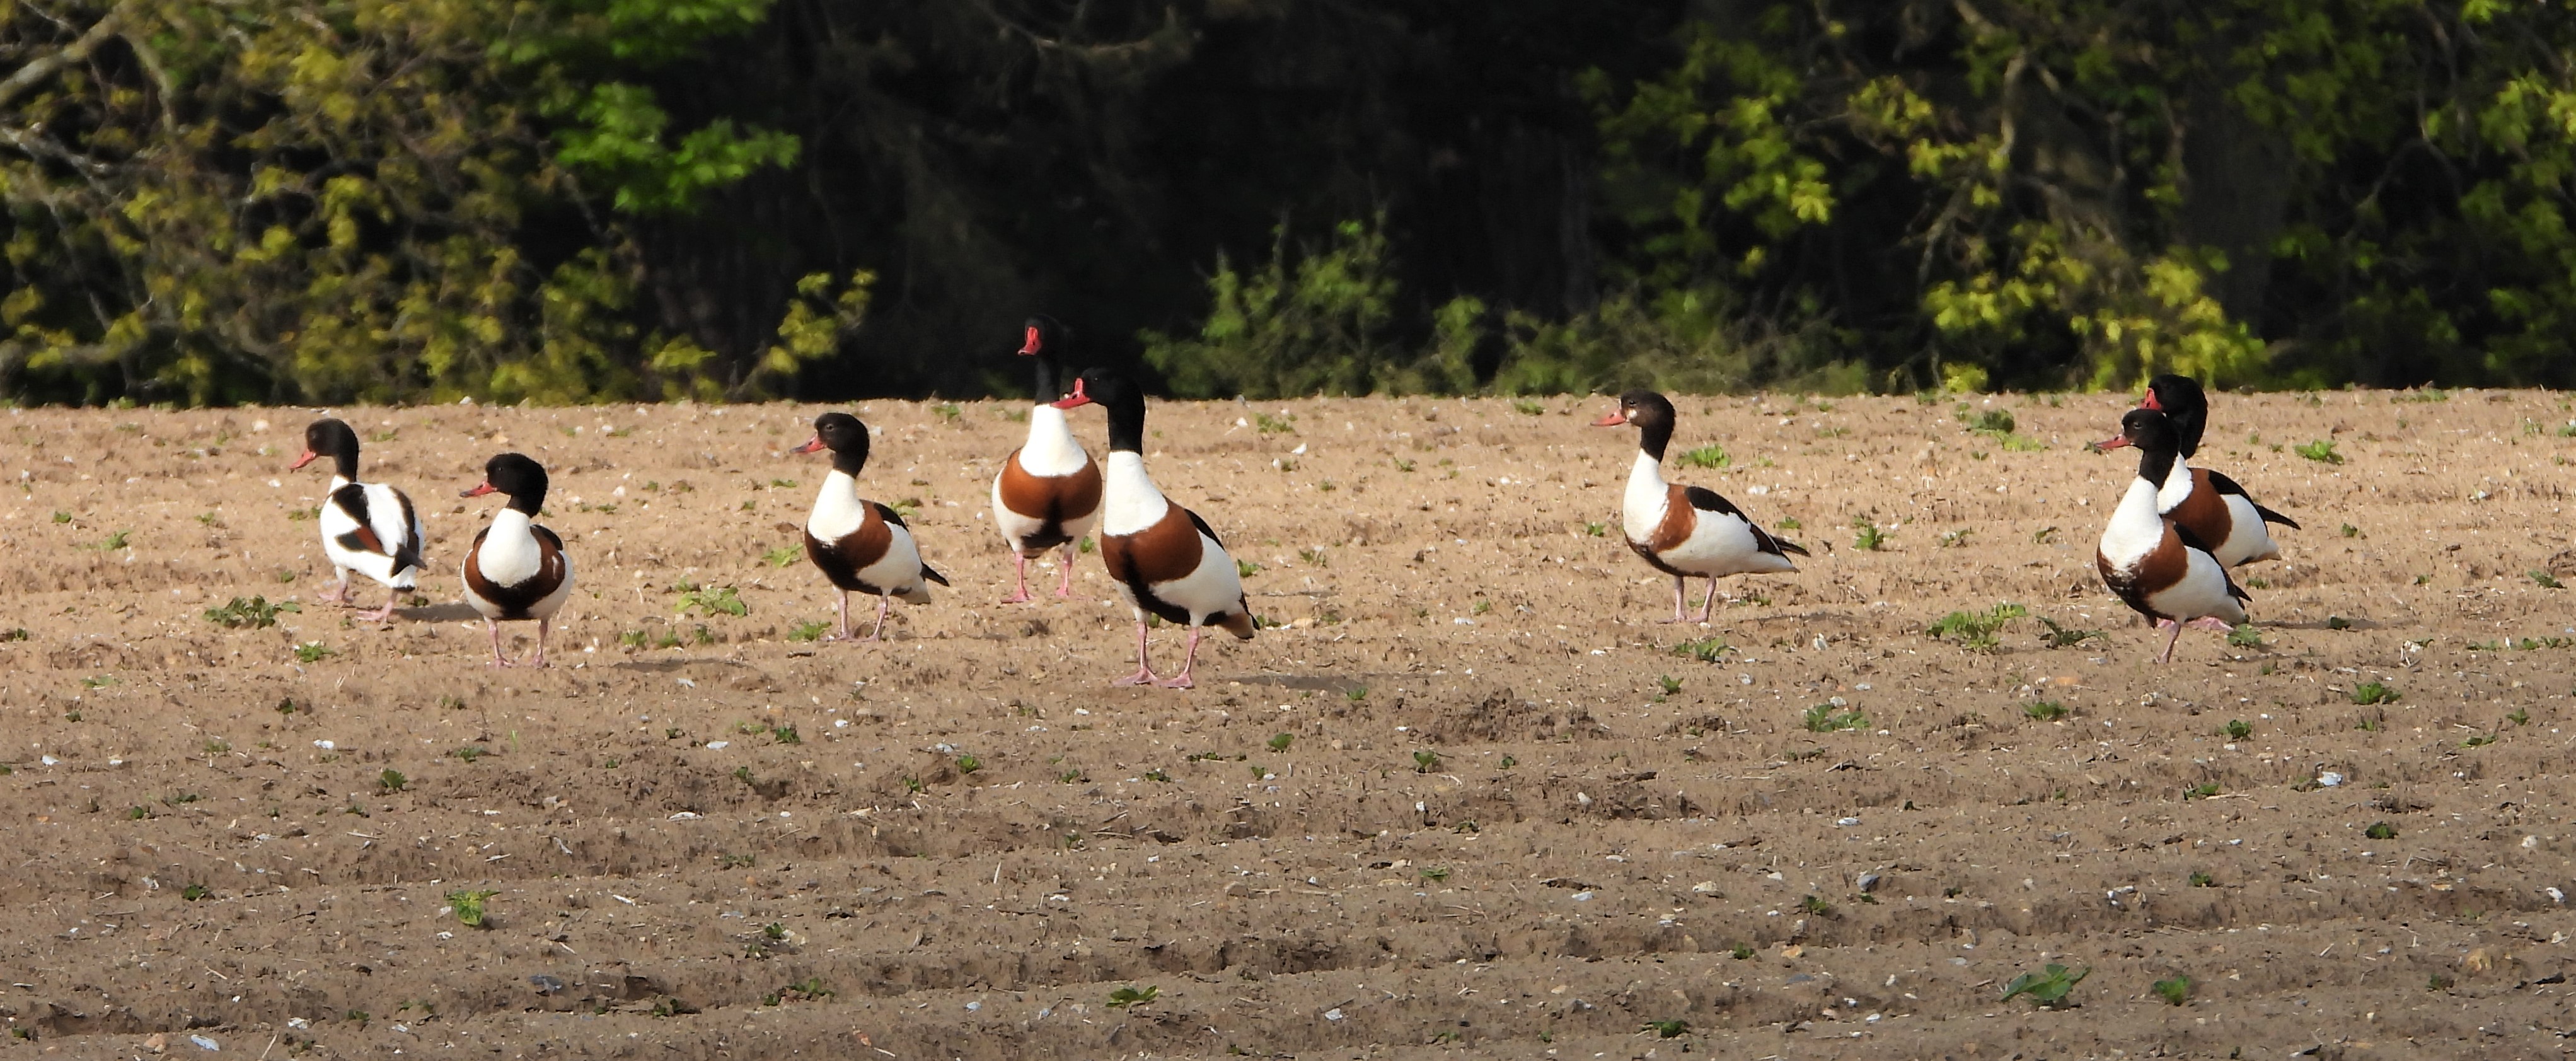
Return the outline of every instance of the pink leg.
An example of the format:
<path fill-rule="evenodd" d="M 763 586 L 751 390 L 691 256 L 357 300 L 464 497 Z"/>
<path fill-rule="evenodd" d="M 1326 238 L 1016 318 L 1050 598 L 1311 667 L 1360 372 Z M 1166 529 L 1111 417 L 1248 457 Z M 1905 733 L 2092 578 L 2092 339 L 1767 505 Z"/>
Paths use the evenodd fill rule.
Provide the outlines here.
<path fill-rule="evenodd" d="M 322 595 L 320 599 L 325 602 L 344 605 L 350 602 L 350 586 L 347 569 L 335 568 L 338 578 L 333 588 Z"/>
<path fill-rule="evenodd" d="M 1201 627 L 1193 623 L 1188 633 L 1184 667 L 1178 674 L 1172 677 L 1160 680 L 1157 684 L 1165 688 L 1186 689 L 1194 687 L 1191 674 L 1194 667 L 1195 655 L 1201 636 Z"/>
<path fill-rule="evenodd" d="M 848 591 L 840 589 L 837 593 L 836 605 L 837 623 L 836 632 L 824 639 L 830 641 L 848 641 L 854 639 L 850 626 L 847 610 Z"/>
<path fill-rule="evenodd" d="M 1677 575 L 1674 579 L 1674 608 L 1673 617 L 1665 622 L 1678 624 L 1686 621 L 1685 610 L 1686 581 L 1681 577 Z"/>
<path fill-rule="evenodd" d="M 1113 682 L 1113 686 L 1129 686 L 1153 683 L 1158 678 L 1150 669 L 1147 652 L 1147 621 L 1140 615 L 1137 621 L 1137 651 L 1139 667 L 1136 672 Z"/>
<path fill-rule="evenodd" d="M 2170 664 L 2176 644 L 2183 629 L 2183 624 L 2177 623 L 2172 624 L 2172 630 L 2159 662 Z"/>
<path fill-rule="evenodd" d="M 493 659 L 492 667 L 505 668 L 514 665 L 503 653 L 500 632 L 496 621 L 487 617 L 487 628 L 489 632 Z"/>
<path fill-rule="evenodd" d="M 358 618 L 363 621 L 373 623 L 383 623 L 388 622 L 403 592 L 399 589 L 391 589 L 388 599 L 383 608 L 370 612 L 363 613 Z"/>
<path fill-rule="evenodd" d="M 1030 560 L 1026 554 L 1015 552 L 1015 560 L 1017 588 L 1011 595 L 1001 599 L 1000 603 L 1022 603 L 1030 600 L 1026 578 L 1026 568 Z"/>
<path fill-rule="evenodd" d="M 1059 586 L 1056 591 L 1056 596 L 1061 599 L 1074 599 L 1072 588 L 1073 569 L 1079 552 L 1078 543 L 1068 542 L 1061 549 L 1061 566 Z"/>
<path fill-rule="evenodd" d="M 533 657 L 528 665 L 537 668 L 546 668 L 550 666 L 546 659 L 545 648 L 548 631 L 550 627 L 550 618 L 539 619 L 537 643 Z"/>
<path fill-rule="evenodd" d="M 1696 621 L 1702 623 L 1712 622 L 1713 617 L 1713 607 L 1717 584 L 1715 578 L 1711 576 L 1703 604 L 1703 608 Z"/>
<path fill-rule="evenodd" d="M 873 642 L 881 640 L 890 605 L 890 595 L 879 594 L 879 606 L 875 626 L 871 634 L 863 640 Z"/>
<path fill-rule="evenodd" d="M 2192 620 L 2188 625 L 2194 628 L 2222 632 L 2233 632 L 2234 626 L 2221 619 L 2214 616 L 2205 616 Z"/>

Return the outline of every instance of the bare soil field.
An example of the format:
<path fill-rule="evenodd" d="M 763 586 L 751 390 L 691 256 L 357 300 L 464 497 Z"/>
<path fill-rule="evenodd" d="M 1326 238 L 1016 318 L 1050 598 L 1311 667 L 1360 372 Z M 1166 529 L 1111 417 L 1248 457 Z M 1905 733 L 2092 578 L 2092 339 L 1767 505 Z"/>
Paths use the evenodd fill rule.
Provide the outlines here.
<path fill-rule="evenodd" d="M 1713 625 L 1671 627 L 1669 584 L 1624 547 L 1616 518 L 1635 433 L 1587 426 L 1607 399 L 1154 404 L 1149 468 L 1246 560 L 1260 637 L 1209 641 L 1192 692 L 1107 687 L 1132 667 L 1131 620 L 1088 555 L 1073 600 L 1002 606 L 1011 566 L 984 508 L 1026 403 L 865 403 L 852 410 L 880 431 L 862 490 L 911 507 L 924 553 L 955 582 L 868 645 L 801 641 L 832 614 L 826 583 L 792 548 L 826 459 L 787 456 L 819 409 L 799 406 L 354 409 L 368 477 L 408 489 L 429 526 L 431 577 L 385 629 L 315 600 L 331 578 L 312 518 L 330 462 L 288 473 L 312 410 L 5 412 L 0 765 L 0 1058 L 148 1056 L 1046 1059 L 1146 1056 L 1635 1058 L 2560 1057 L 2576 1044 L 2569 805 L 2576 633 L 2569 519 L 2570 404 L 2556 393 L 2218 395 L 2201 462 L 2306 525 L 2279 531 L 2287 560 L 2244 567 L 2260 637 L 2188 631 L 2173 664 L 2094 573 L 2095 542 L 2136 458 L 2086 452 L 2134 398 L 1683 398 L 1674 452 L 1720 444 L 1723 467 L 1667 466 L 1816 552 L 1795 574 L 1728 581 Z M 526 451 L 553 471 L 548 511 L 580 579 L 546 671 L 494 670 L 455 566 L 500 499 L 458 499 L 501 450 Z M 2002 996 L 2013 978 L 2055 962 L 2085 975 L 2056 1009 Z M 1946 613 L 2023 606 L 1990 636 L 1926 634 Z M 2018 434 L 1970 431 L 1962 415 L 1999 410 Z M 1076 431 L 1100 453 L 1098 411 L 1078 410 Z M 1179 631 L 1161 629 L 1156 663 L 1177 664 Z"/>

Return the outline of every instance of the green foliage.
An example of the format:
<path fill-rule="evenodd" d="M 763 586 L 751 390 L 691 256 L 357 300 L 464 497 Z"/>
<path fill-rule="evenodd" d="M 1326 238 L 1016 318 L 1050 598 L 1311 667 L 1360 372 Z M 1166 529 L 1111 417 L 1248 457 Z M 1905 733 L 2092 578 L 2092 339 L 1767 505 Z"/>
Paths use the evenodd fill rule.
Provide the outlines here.
<path fill-rule="evenodd" d="M 1712 636 L 1682 642 L 1672 647 L 1673 654 L 1709 663 L 1713 663 L 1732 650 L 1731 646 L 1723 637 Z"/>
<path fill-rule="evenodd" d="M 2048 1008 L 2061 1008 L 2067 1005 L 2067 998 L 2072 989 L 2090 974 L 2089 968 L 2071 971 L 2060 963 L 2047 963 L 2041 971 L 2023 973 L 2008 983 L 2001 1001 L 2008 1001 L 2017 996 L 2027 994 L 2038 1005 Z"/>
<path fill-rule="evenodd" d="M 649 0 L 531 5 L 495 0 L 418 4 L 284 0 L 246 18 L 229 8 L 164 0 L 75 0 L 46 15 L 20 5 L 0 10 L 0 45 L 51 72 L 7 93 L 23 136 L 2 156 L 0 191 L 14 217 L 36 210 L 66 223 L 13 229 L 13 289 L 0 309 L 0 388 L 10 397 L 86 402 L 141 396 L 199 404 L 255 400 L 585 400 L 747 395 L 828 349 L 864 306 L 864 274 L 824 302 L 829 335 L 810 327 L 834 280 L 811 276 L 790 304 L 781 347 L 722 355 L 646 326 L 640 218 L 690 214 L 712 193 L 799 158 L 798 137 L 717 117 L 680 131 L 644 80 L 764 21 L 773 0 Z M 78 61 L 102 33 L 126 59 L 104 65 Z M 528 224 L 549 216 L 569 223 L 545 250 Z"/>
<path fill-rule="evenodd" d="M 1437 751 L 1423 750 L 1412 753 L 1412 758 L 1415 765 L 1415 773 L 1428 773 L 1441 769 L 1442 761 Z"/>
<path fill-rule="evenodd" d="M 1830 702 L 1813 705 L 1802 716 L 1802 727 L 1812 732 L 1822 733 L 1867 728 L 1870 719 L 1863 712 L 1856 710 L 1843 711 L 1838 709 L 1838 705 Z"/>
<path fill-rule="evenodd" d="M 2037 619 L 2045 628 L 2044 637 L 2050 648 L 2074 647 L 2087 640 L 2105 636 L 2100 630 L 2084 630 L 2066 627 L 2044 616 Z"/>
<path fill-rule="evenodd" d="M 1866 515 L 1854 518 L 1853 525 L 1855 532 L 1854 547 L 1864 551 L 1879 551 L 1884 547 L 1887 535 L 1885 530 L 1877 525 Z"/>
<path fill-rule="evenodd" d="M 1690 1026 L 1686 1020 L 1675 1019 L 1659 1021 L 1648 1021 L 1643 1024 L 1641 1031 L 1653 1031 L 1658 1038 L 1675 1038 L 1688 1034 Z"/>
<path fill-rule="evenodd" d="M 1731 464 L 1731 458 L 1722 446 L 1710 444 L 1687 451 L 1681 454 L 1678 459 L 1682 465 L 1705 469 L 1725 468 Z"/>
<path fill-rule="evenodd" d="M 675 614 L 686 614 L 693 610 L 708 616 L 723 614 L 739 617 L 747 614 L 747 603 L 740 599 L 737 588 L 732 586 L 702 586 L 683 582 L 675 588 L 676 599 Z"/>
<path fill-rule="evenodd" d="M 2221 732 L 2229 741 L 2242 741 L 2249 737 L 2253 731 L 2250 724 L 2242 720 L 2230 720 L 2221 728 Z"/>
<path fill-rule="evenodd" d="M 336 653 L 320 641 L 297 644 L 293 649 L 294 656 L 301 663 L 315 663 Z"/>
<path fill-rule="evenodd" d="M 2027 608 L 2017 604 L 2003 602 L 1984 612 L 1953 611 L 1926 629 L 1929 636 L 1954 640 L 1969 651 L 1992 652 L 2000 647 L 1998 633 L 2008 621 L 2028 616 Z"/>
<path fill-rule="evenodd" d="M 2399 698 L 2399 693 L 2395 688 L 2379 681 L 2358 684 L 2351 692 L 2350 697 L 2353 703 L 2364 706 L 2396 702 Z"/>
<path fill-rule="evenodd" d="M 2330 439 L 2313 441 L 2293 447 L 2297 454 L 2309 460 L 2336 465 L 2344 463 L 2346 459 L 2336 451 L 2336 442 Z"/>
<path fill-rule="evenodd" d="M 1158 987 L 1150 985 L 1142 987 L 1127 986 L 1112 990 L 1107 1003 L 1110 1008 L 1128 1008 L 1153 1002 L 1159 995 Z"/>
<path fill-rule="evenodd" d="M 447 893 L 445 897 L 459 923 L 469 927 L 480 928 L 486 927 L 486 904 L 488 900 L 498 895 L 498 891 L 484 890 L 460 890 Z"/>
<path fill-rule="evenodd" d="M 2155 981 L 2151 987 L 2155 995 L 2170 1005 L 2181 1006 L 2187 1003 L 2192 991 L 2193 983 L 2187 976 L 2179 975 Z"/>
<path fill-rule="evenodd" d="M 2227 637 L 2227 642 L 2230 646 L 2244 648 L 2261 648 L 2264 644 L 2259 629 L 2249 622 L 2233 627 Z"/>
<path fill-rule="evenodd" d="M 2040 721 L 2055 721 L 2065 718 L 2069 713 L 2069 709 L 2059 701 L 2045 700 L 2025 704 L 2022 711 L 2027 717 Z"/>
<path fill-rule="evenodd" d="M 208 621 L 222 627 L 234 629 L 264 629 L 275 625 L 277 615 L 282 612 L 300 612 L 300 605 L 293 602 L 270 603 L 260 596 L 249 598 L 234 597 L 224 606 L 207 609 L 204 614 Z"/>
<path fill-rule="evenodd" d="M 1381 214 L 1367 221 L 1344 221 L 1335 226 L 1326 247 L 1291 250 L 1287 226 L 1276 227 L 1269 261 L 1246 274 L 1221 253 L 1208 283 L 1212 307 L 1196 338 L 1173 338 L 1151 330 L 1140 333 L 1146 363 L 1161 372 L 1174 393 L 1186 397 L 1240 396 L 1261 399 L 1317 394 L 1452 392 L 1473 388 L 1475 378 L 1467 360 L 1473 341 L 1451 342 L 1450 329 L 1469 329 L 1483 307 L 1469 299 L 1452 303 L 1438 313 L 1443 333 L 1430 353 L 1417 357 L 1402 352 L 1393 331 L 1397 281 Z"/>
<path fill-rule="evenodd" d="M 2394 839 L 2398 834 L 2394 826 L 2386 822 L 2377 822 L 2366 828 L 2365 833 L 2366 837 L 2373 840 L 2381 840 Z"/>

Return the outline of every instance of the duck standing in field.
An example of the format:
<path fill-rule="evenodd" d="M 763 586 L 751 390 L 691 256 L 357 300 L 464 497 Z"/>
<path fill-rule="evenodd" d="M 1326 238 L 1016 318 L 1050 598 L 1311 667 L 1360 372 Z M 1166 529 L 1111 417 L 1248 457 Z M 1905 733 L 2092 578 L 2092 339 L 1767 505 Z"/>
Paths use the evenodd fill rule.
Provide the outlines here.
<path fill-rule="evenodd" d="M 1025 322 L 1025 342 L 1018 354 L 1034 358 L 1036 403 L 1029 412 L 1027 441 L 1007 458 L 992 487 L 995 525 L 1016 555 L 1016 589 L 1001 603 L 1019 603 L 1031 600 L 1025 576 L 1028 563 L 1052 548 L 1061 548 L 1061 575 L 1055 596 L 1069 599 L 1078 541 L 1091 532 L 1100 515 L 1103 492 L 1102 472 L 1071 432 L 1064 411 L 1053 404 L 1061 395 L 1057 354 L 1064 340 L 1064 328 L 1051 318 L 1040 314 Z"/>
<path fill-rule="evenodd" d="M 574 582 L 572 567 L 557 534 L 532 520 L 540 513 L 548 487 L 548 476 L 539 462 L 518 453 L 503 453 L 488 460 L 483 482 L 460 496 L 473 497 L 499 492 L 511 500 L 486 529 L 477 533 L 460 570 L 467 603 L 486 619 L 496 668 L 517 665 L 503 653 L 498 622 L 536 620 L 539 632 L 528 665 L 546 668 L 545 642 L 551 621 L 569 598 Z"/>
<path fill-rule="evenodd" d="M 425 532 L 410 499 L 391 485 L 358 482 L 359 438 L 346 422 L 330 417 L 308 425 L 305 449 L 289 469 L 298 470 L 325 454 L 333 458 L 335 468 L 327 497 L 317 513 L 325 554 L 339 576 L 336 585 L 320 599 L 334 603 L 351 603 L 350 572 L 356 571 L 389 588 L 389 597 L 383 608 L 359 616 L 368 623 L 386 622 L 405 591 L 416 588 L 417 573 L 422 569 Z"/>
<path fill-rule="evenodd" d="M 2185 376 L 2166 374 L 2153 378 L 2139 408 L 2164 414 L 2177 441 L 2179 458 L 2171 471 L 2178 481 L 2161 493 L 2164 514 L 2210 545 L 2211 553 L 2224 567 L 2281 557 L 2280 549 L 2268 533 L 2267 523 L 2278 523 L 2298 530 L 2297 522 L 2254 501 L 2236 481 L 2215 471 L 2191 466 L 2188 462 L 2196 453 L 2207 422 L 2208 405 L 2201 384 Z M 2108 450 L 2130 444 L 2123 436 L 2098 443 L 2096 449 Z"/>
<path fill-rule="evenodd" d="M 1726 498 L 1706 489 L 1666 483 L 1660 466 L 1676 423 L 1672 403 L 1657 392 L 1640 389 L 1621 393 L 1618 406 L 1593 426 L 1634 426 L 1640 429 L 1639 448 L 1623 496 L 1622 523 L 1627 542 L 1651 567 L 1674 577 L 1675 609 L 1671 622 L 1711 621 L 1717 578 L 1731 574 L 1787 572 L 1797 570 L 1787 554 L 1810 555 L 1801 545 L 1768 534 Z M 1701 613 L 1693 620 L 1685 616 L 1686 579 L 1695 576 L 1710 579 Z"/>
<path fill-rule="evenodd" d="M 814 438 L 790 453 L 809 454 L 829 447 L 832 452 L 832 470 L 826 475 L 804 529 L 807 557 L 836 586 L 838 626 L 828 640 L 854 640 L 848 614 L 848 597 L 853 591 L 879 596 L 876 626 L 866 641 L 880 639 L 892 597 L 918 605 L 930 602 L 929 582 L 948 585 L 948 579 L 924 563 L 907 525 L 895 509 L 860 498 L 855 477 L 863 470 L 869 454 L 869 430 L 860 420 L 846 413 L 832 412 L 817 417 Z"/>
<path fill-rule="evenodd" d="M 2247 621 L 2247 596 L 2195 532 L 2160 513 L 2171 504 L 2168 495 L 2190 488 L 2190 477 L 2171 474 L 2179 463 L 2178 436 L 2168 418 L 2157 410 L 2131 409 L 2122 420 L 2122 440 L 2140 451 L 2139 469 L 2113 513 L 2101 540 L 2096 560 L 2104 582 L 2119 598 L 2158 626 L 2173 626 L 2159 661 L 2168 663 L 2185 624 L 2225 630 Z"/>
<path fill-rule="evenodd" d="M 1122 686 L 1152 683 L 1171 688 L 1189 688 L 1202 626 L 1217 625 L 1243 640 L 1254 638 L 1258 623 L 1249 610 L 1237 567 L 1210 526 L 1195 513 L 1169 501 L 1147 474 L 1141 453 L 1146 409 L 1142 392 L 1125 376 L 1095 367 L 1076 379 L 1071 396 L 1055 403 L 1060 410 L 1099 403 L 1107 414 L 1109 442 L 1100 546 L 1104 567 L 1136 615 L 1138 671 L 1113 683 Z M 1147 644 L 1148 614 L 1189 627 L 1184 665 L 1176 675 L 1160 678 L 1150 668 Z"/>

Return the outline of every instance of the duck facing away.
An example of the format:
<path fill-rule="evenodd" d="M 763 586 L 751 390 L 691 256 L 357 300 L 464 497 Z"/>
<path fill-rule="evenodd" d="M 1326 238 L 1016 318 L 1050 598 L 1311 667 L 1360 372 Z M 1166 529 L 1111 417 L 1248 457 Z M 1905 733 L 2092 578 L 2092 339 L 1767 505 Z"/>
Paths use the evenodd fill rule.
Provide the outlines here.
<path fill-rule="evenodd" d="M 835 411 L 816 418 L 814 439 L 789 452 L 806 455 L 829 447 L 832 452 L 832 470 L 826 475 L 804 529 L 807 556 L 837 589 L 837 630 L 827 640 L 854 640 L 848 613 L 848 596 L 855 591 L 879 597 L 876 627 L 864 641 L 880 640 L 892 597 L 918 605 L 931 601 L 928 583 L 949 584 L 945 577 L 925 564 L 903 518 L 890 507 L 860 498 L 855 478 L 864 468 L 869 452 L 869 432 L 861 420 Z"/>
<path fill-rule="evenodd" d="M 1242 640 L 1254 638 L 1258 623 L 1250 611 L 1236 565 L 1211 527 L 1195 513 L 1168 500 L 1147 474 L 1141 452 L 1146 409 L 1142 392 L 1125 376 L 1095 367 L 1076 379 L 1071 396 L 1055 403 L 1061 410 L 1099 403 L 1107 414 L 1109 443 L 1100 544 L 1103 565 L 1136 616 L 1138 670 L 1112 684 L 1123 686 L 1152 683 L 1171 688 L 1189 688 L 1202 626 L 1217 625 Z M 1184 665 L 1176 675 L 1160 677 L 1151 670 L 1147 646 L 1148 615 L 1189 626 Z"/>
<path fill-rule="evenodd" d="M 2096 555 L 2103 581 L 2120 599 L 2158 626 L 2173 626 L 2159 661 L 2169 663 L 2184 625 L 2227 629 L 2247 621 L 2246 596 L 2196 533 L 2161 514 L 2170 494 L 2190 488 L 2190 478 L 2172 474 L 2180 460 L 2176 432 L 2163 412 L 2133 408 L 2123 417 L 2123 440 L 2140 451 L 2139 469 L 2113 513 Z"/>
<path fill-rule="evenodd" d="M 1663 395 L 1643 389 L 1621 393 L 1618 407 L 1595 422 L 1594 427 L 1633 426 L 1640 430 L 1640 445 L 1623 495 L 1622 524 L 1627 542 L 1651 567 L 1674 577 L 1674 623 L 1711 621 L 1717 578 L 1732 574 L 1789 572 L 1797 569 L 1788 554 L 1809 555 L 1803 547 L 1767 533 L 1727 499 L 1704 488 L 1666 483 L 1660 467 L 1677 417 L 1673 406 Z M 1687 577 L 1710 579 L 1702 611 L 1694 620 L 1684 614 Z"/>
<path fill-rule="evenodd" d="M 335 468 L 328 494 L 318 513 L 324 551 L 337 573 L 337 584 L 320 599 L 339 604 L 351 603 L 350 574 L 353 570 L 389 588 L 388 600 L 382 608 L 359 617 L 371 623 L 388 621 L 403 592 L 416 588 L 426 534 L 410 499 L 392 486 L 358 481 L 359 439 L 346 422 L 330 417 L 307 426 L 305 449 L 289 469 L 298 470 L 322 456 L 332 456 Z"/>
<path fill-rule="evenodd" d="M 503 653 L 498 622 L 536 620 L 538 632 L 533 655 L 525 662 L 534 667 L 547 667 L 545 644 L 551 621 L 569 598 L 574 582 L 572 566 L 556 533 L 532 521 L 541 510 L 548 487 L 548 476 L 539 462 L 518 453 L 503 453 L 488 460 L 483 482 L 460 496 L 475 497 L 498 492 L 509 496 L 509 504 L 475 537 L 460 570 L 467 603 L 486 619 L 496 668 L 517 665 Z"/>
<path fill-rule="evenodd" d="M 2212 556 L 2227 567 L 2280 557 L 2281 552 L 2265 524 L 2278 523 L 2299 530 L 2299 523 L 2254 501 L 2238 483 L 2224 474 L 2190 465 L 2205 429 L 2208 409 L 2204 388 L 2189 377 L 2169 374 L 2154 377 L 2139 408 L 2164 413 L 2172 427 L 2179 457 L 2170 473 L 2179 481 L 2160 493 L 2166 515 L 2210 545 Z M 2129 444 L 2124 436 L 2098 443 L 2096 449 L 2109 450 Z"/>
<path fill-rule="evenodd" d="M 1103 474 L 1070 430 L 1064 411 L 1053 404 L 1060 396 L 1058 351 L 1064 340 L 1064 328 L 1051 318 L 1040 314 L 1025 322 L 1025 342 L 1018 354 L 1034 358 L 1036 403 L 1029 412 L 1027 441 L 1007 458 L 992 487 L 995 525 L 1016 555 L 1016 589 L 1003 603 L 1030 601 L 1026 575 L 1027 564 L 1051 548 L 1061 548 L 1061 575 L 1055 596 L 1069 599 L 1078 540 L 1091 533 L 1099 518 L 1103 493 Z"/>

